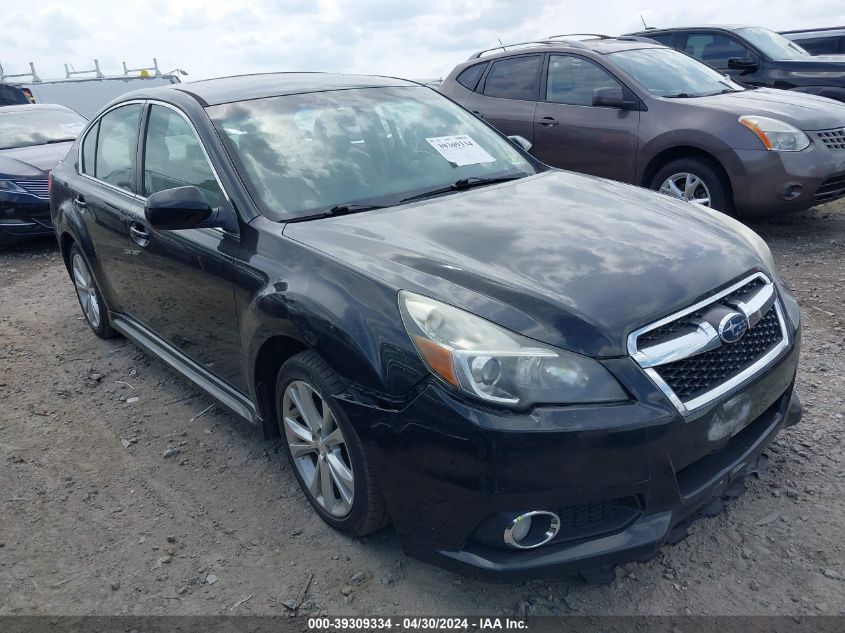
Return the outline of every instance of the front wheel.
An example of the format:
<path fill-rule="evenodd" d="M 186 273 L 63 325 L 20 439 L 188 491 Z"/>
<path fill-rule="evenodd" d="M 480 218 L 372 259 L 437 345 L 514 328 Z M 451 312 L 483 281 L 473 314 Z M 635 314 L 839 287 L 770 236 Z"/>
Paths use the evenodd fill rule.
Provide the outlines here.
<path fill-rule="evenodd" d="M 693 202 L 724 212 L 729 213 L 733 211 L 733 206 L 728 186 L 717 169 L 705 161 L 694 158 L 684 158 L 671 161 L 657 171 L 650 185 L 652 189 L 669 196 L 682 200 Z"/>
<path fill-rule="evenodd" d="M 278 423 L 287 447 L 287 456 L 302 489 L 311 505 L 325 522 L 342 532 L 355 536 L 363 536 L 383 527 L 388 521 L 385 500 L 359 438 L 333 397 L 342 391 L 343 383 L 319 355 L 310 350 L 294 356 L 284 363 L 278 375 L 276 390 L 276 402 Z"/>

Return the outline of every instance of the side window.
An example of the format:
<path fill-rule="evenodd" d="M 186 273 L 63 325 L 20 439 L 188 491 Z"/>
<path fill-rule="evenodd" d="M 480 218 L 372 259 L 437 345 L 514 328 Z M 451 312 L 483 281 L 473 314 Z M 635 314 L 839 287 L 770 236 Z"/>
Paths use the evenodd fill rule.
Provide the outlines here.
<path fill-rule="evenodd" d="M 143 188 L 143 195 L 147 196 L 160 191 L 182 186 L 196 186 L 203 192 L 210 206 L 215 207 L 220 206 L 222 199 L 222 193 L 199 142 L 190 126 L 181 115 L 167 107 L 152 105 L 150 109 L 144 149 Z"/>
<path fill-rule="evenodd" d="M 685 51 L 700 60 L 718 69 L 728 69 L 728 58 L 750 57 L 749 50 L 733 38 L 717 33 L 690 33 L 686 39 Z"/>
<path fill-rule="evenodd" d="M 656 34 L 652 35 L 647 33 L 641 34 L 642 37 L 645 37 L 655 41 L 665 46 L 672 47 L 675 33 L 664 33 Z"/>
<path fill-rule="evenodd" d="M 592 106 L 594 90 L 599 88 L 614 87 L 621 87 L 621 84 L 617 81 L 604 70 L 592 62 L 579 57 L 568 55 L 551 55 L 549 63 L 546 92 L 546 101 L 556 103 L 585 106 Z"/>
<path fill-rule="evenodd" d="M 541 60 L 541 55 L 526 55 L 517 57 L 500 60 L 493 63 L 485 81 L 484 92 L 486 96 L 523 100 L 536 101 L 538 97 L 539 79 Z"/>
<path fill-rule="evenodd" d="M 819 37 L 799 40 L 795 40 L 795 43 L 814 55 L 831 54 L 837 53 L 837 38 L 833 37 Z"/>
<path fill-rule="evenodd" d="M 468 89 L 473 91 L 475 90 L 482 75 L 487 66 L 487 63 L 480 63 L 469 67 L 464 70 L 457 76 L 456 81 Z"/>
<path fill-rule="evenodd" d="M 99 121 L 91 127 L 82 143 L 82 162 L 81 169 L 82 173 L 92 176 L 95 176 L 95 158 L 97 138 L 99 127 Z"/>
<path fill-rule="evenodd" d="M 95 177 L 117 187 L 130 191 L 134 190 L 132 184 L 136 152 L 140 117 L 142 104 L 131 104 L 111 110 L 100 119 L 96 154 Z"/>

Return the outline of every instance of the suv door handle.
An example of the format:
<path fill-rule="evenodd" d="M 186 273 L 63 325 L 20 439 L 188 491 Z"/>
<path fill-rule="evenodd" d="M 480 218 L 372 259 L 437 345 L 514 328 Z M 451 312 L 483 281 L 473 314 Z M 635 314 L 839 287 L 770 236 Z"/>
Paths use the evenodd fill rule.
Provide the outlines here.
<path fill-rule="evenodd" d="M 540 125 L 547 127 L 555 126 L 559 124 L 559 121 L 553 117 L 549 116 L 545 116 L 547 117 L 542 117 L 539 121 Z"/>
<path fill-rule="evenodd" d="M 473 109 L 472 114 L 476 115 L 479 118 L 484 119 L 484 116 L 480 111 L 474 110 Z"/>
<path fill-rule="evenodd" d="M 80 194 L 77 194 L 74 198 L 73 200 L 76 205 L 77 206 L 81 208 L 86 208 L 87 204 L 84 197 Z"/>
<path fill-rule="evenodd" d="M 129 230 L 131 238 L 140 246 L 144 247 L 148 245 L 150 240 L 149 232 L 146 229 L 141 223 L 135 221 L 129 222 Z"/>

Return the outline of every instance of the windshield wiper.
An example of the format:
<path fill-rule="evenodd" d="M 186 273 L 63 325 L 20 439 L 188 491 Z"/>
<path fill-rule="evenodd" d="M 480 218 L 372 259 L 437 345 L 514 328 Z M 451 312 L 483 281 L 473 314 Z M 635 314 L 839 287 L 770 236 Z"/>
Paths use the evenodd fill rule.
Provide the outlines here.
<path fill-rule="evenodd" d="M 315 219 L 349 214 L 353 213 L 385 208 L 390 205 L 360 204 L 340 204 L 334 206 L 327 210 L 318 213 L 286 220 L 286 222 L 294 222 L 305 221 Z"/>
<path fill-rule="evenodd" d="M 46 144 L 54 144 L 61 143 L 72 142 L 76 139 L 74 138 L 66 138 L 62 139 L 57 139 L 48 140 L 44 143 Z"/>
<path fill-rule="evenodd" d="M 447 186 L 435 189 L 408 197 L 400 200 L 400 204 L 414 201 L 455 191 L 465 190 L 474 187 L 520 179 L 528 175 L 524 172 L 521 173 L 495 177 L 471 177 L 460 179 Z"/>
<path fill-rule="evenodd" d="M 679 93 L 663 95 L 666 98 L 694 98 L 698 96 L 699 95 L 696 95 L 684 92 L 680 92 L 682 93 Z"/>

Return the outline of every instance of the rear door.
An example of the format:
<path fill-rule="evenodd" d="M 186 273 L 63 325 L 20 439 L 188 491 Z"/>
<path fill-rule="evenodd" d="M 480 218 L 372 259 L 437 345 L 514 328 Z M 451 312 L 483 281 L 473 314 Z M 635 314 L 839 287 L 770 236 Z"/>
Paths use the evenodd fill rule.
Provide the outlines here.
<path fill-rule="evenodd" d="M 544 84 L 544 99 L 537 104 L 534 121 L 534 141 L 533 154 L 542 161 L 557 167 L 632 183 L 635 177 L 640 111 L 592 106 L 594 90 L 601 88 L 620 87 L 627 100 L 638 102 L 637 97 L 606 70 L 591 60 L 572 54 L 550 54 Z"/>
<path fill-rule="evenodd" d="M 141 207 L 129 220 L 133 257 L 137 274 L 137 293 L 143 300 L 134 317 L 176 349 L 211 373 L 235 386 L 240 385 L 241 369 L 239 363 L 239 330 L 236 317 L 232 276 L 234 256 L 239 245 L 239 235 L 217 228 L 205 228 L 178 230 L 159 230 L 150 226 Z M 211 207 L 232 206 L 225 194 L 204 148 L 188 118 L 178 109 L 163 104 L 151 103 L 145 116 L 141 162 L 141 195 L 143 199 L 157 192 L 181 186 L 196 186 L 202 191 Z"/>
<path fill-rule="evenodd" d="M 463 106 L 482 117 L 505 135 L 520 135 L 532 142 L 534 114 L 539 96 L 540 76 L 543 58 L 543 54 L 527 54 L 495 60 L 491 63 L 476 93 L 472 94 Z"/>
<path fill-rule="evenodd" d="M 135 189 L 135 168 L 139 130 L 143 103 L 135 102 L 119 106 L 108 111 L 87 132 L 82 142 L 82 159 L 79 167 L 80 177 L 74 181 L 73 202 L 85 223 L 87 232 L 95 249 L 96 259 L 91 264 L 110 309 L 119 312 L 130 312 L 137 298 L 134 268 L 129 248 L 128 214 L 142 212 L 143 204 Z"/>

